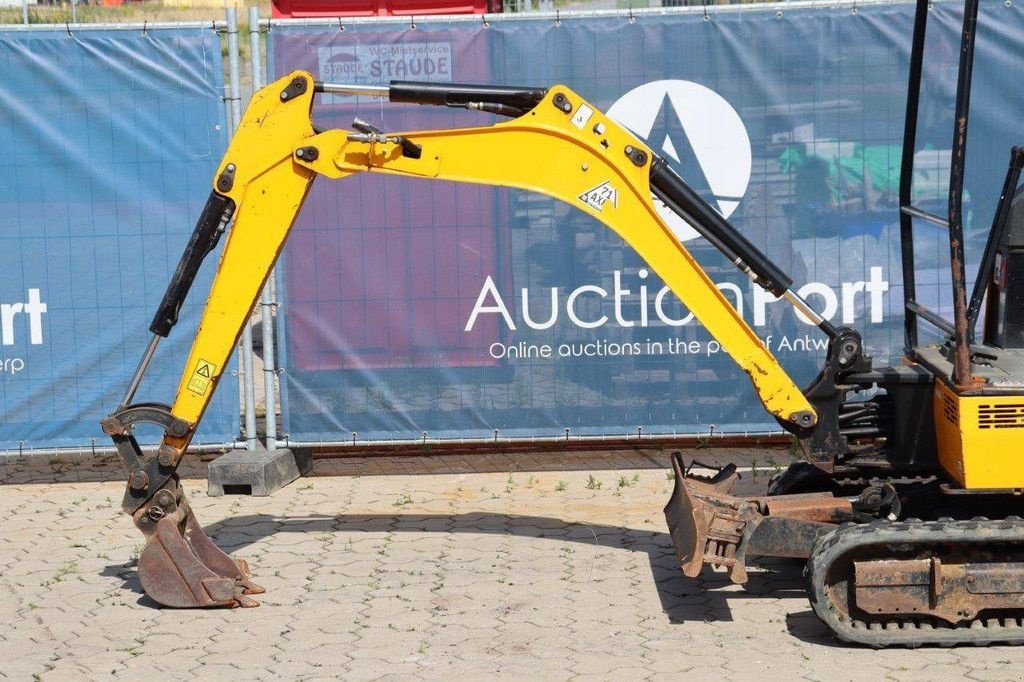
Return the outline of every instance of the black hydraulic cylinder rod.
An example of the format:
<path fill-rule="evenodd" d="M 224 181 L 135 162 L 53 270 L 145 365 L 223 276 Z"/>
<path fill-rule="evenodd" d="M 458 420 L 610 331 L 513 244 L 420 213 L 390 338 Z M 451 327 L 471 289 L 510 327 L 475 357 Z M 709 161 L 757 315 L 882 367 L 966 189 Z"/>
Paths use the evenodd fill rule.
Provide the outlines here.
<path fill-rule="evenodd" d="M 531 109 L 542 100 L 548 89 L 449 83 L 439 83 L 404 81 L 391 81 L 388 91 L 388 99 L 393 102 L 414 103 L 429 105 L 452 106 L 463 106 L 473 103 L 487 103 L 504 105 L 525 111 Z"/>
<path fill-rule="evenodd" d="M 765 255 L 690 187 L 663 159 L 656 157 L 651 166 L 650 181 L 654 194 L 735 264 L 753 277 L 755 282 L 778 297 L 783 296 L 792 285 L 792 279 Z"/>
<path fill-rule="evenodd" d="M 150 331 L 158 336 L 167 337 L 177 320 L 182 305 L 204 259 L 215 247 L 235 206 L 231 199 L 212 191 L 201 214 L 150 326 Z"/>

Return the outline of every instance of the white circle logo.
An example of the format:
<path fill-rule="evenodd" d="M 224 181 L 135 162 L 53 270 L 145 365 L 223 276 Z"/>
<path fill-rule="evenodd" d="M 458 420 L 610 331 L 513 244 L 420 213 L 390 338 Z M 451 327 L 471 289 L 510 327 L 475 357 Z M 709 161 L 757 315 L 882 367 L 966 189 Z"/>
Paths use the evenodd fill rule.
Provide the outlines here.
<path fill-rule="evenodd" d="M 679 80 L 660 80 L 644 84 L 626 93 L 608 109 L 607 115 L 647 142 L 648 146 L 668 160 L 691 187 L 727 218 L 736 210 L 748 186 L 752 168 L 752 156 L 750 140 L 740 116 L 726 100 L 710 89 L 694 82 Z M 696 231 L 659 201 L 655 200 L 662 218 L 682 242 L 699 236 Z"/>

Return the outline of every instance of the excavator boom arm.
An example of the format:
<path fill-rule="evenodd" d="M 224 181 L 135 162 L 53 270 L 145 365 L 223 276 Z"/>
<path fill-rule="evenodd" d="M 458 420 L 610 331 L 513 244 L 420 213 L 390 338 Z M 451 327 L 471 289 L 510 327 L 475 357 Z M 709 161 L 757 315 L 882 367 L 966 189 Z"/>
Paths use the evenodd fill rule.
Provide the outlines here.
<path fill-rule="evenodd" d="M 816 421 L 815 411 L 798 387 L 660 217 L 652 196 L 652 177 L 660 180 L 654 191 L 757 280 L 778 295 L 789 295 L 789 279 L 708 207 L 637 138 L 563 85 L 528 93 L 541 99 L 529 110 L 510 120 L 484 127 L 403 133 L 359 132 L 338 129 L 315 134 L 308 118 L 315 85 L 307 73 L 295 72 L 264 88 L 252 101 L 218 170 L 213 197 L 223 196 L 235 206 L 234 221 L 171 412 L 177 418 L 193 425 L 198 422 L 222 373 L 242 327 L 316 175 L 342 180 L 361 171 L 527 189 L 559 199 L 603 222 L 631 246 L 750 377 L 766 410 L 783 422 L 806 428 Z M 409 85 L 395 99 L 411 99 L 418 93 L 430 103 L 446 101 L 434 91 L 446 86 Z M 511 89 L 497 89 L 498 105 L 520 112 L 523 103 Z M 183 453 L 193 430 L 185 437 L 168 435 L 164 443 Z M 461 96 L 468 104 L 473 93 Z"/>

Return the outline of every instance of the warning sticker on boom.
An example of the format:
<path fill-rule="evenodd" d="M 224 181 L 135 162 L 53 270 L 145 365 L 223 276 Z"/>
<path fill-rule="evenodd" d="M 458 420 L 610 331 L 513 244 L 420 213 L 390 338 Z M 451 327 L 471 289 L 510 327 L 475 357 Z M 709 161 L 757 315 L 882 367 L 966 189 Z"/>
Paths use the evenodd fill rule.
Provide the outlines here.
<path fill-rule="evenodd" d="M 613 207 L 617 207 L 617 189 L 612 185 L 610 181 L 606 181 L 595 187 L 579 195 L 578 199 L 596 211 L 601 212 L 606 203 L 610 203 Z"/>
<path fill-rule="evenodd" d="M 216 365 L 203 359 L 199 359 L 187 385 L 188 390 L 199 395 L 205 395 L 209 389 L 213 379 L 216 369 Z"/>

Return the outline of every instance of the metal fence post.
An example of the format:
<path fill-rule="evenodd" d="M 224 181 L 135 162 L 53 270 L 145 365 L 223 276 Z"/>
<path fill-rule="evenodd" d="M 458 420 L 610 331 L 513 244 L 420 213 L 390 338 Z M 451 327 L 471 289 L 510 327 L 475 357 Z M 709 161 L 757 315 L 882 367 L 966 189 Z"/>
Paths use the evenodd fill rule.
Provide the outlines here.
<path fill-rule="evenodd" d="M 247 450 L 256 450 L 258 446 L 255 409 L 255 390 L 253 378 L 253 369 L 254 361 L 250 317 L 246 319 L 241 338 L 241 381 L 244 398 L 245 439 Z M 237 129 L 241 116 L 240 72 L 239 65 L 240 60 L 238 36 L 239 30 L 236 7 L 227 7 L 226 11 L 229 73 L 229 96 L 232 128 Z"/>
<path fill-rule="evenodd" d="M 245 418 L 245 449 L 233 452 L 212 462 L 208 470 L 208 495 L 221 495 L 230 487 L 248 488 L 252 495 L 269 495 L 311 470 L 312 460 L 310 450 L 277 449 L 276 442 L 267 442 L 268 447 L 260 447 L 255 408 L 255 384 L 251 321 L 251 310 L 241 334 L 241 385 L 244 392 Z M 239 52 L 237 11 L 233 6 L 226 9 L 228 24 L 228 52 L 230 88 L 231 118 L 238 124 L 241 117 L 241 92 L 239 74 Z M 250 12 L 250 43 L 252 49 L 253 88 L 257 88 L 262 80 L 261 76 L 258 27 L 259 17 Z M 273 381 L 266 389 L 269 418 L 267 424 L 273 424 L 274 411 Z M 269 362 L 273 363 L 273 340 L 271 336 L 263 354 Z M 268 340 L 268 326 L 273 323 L 264 306 L 263 333 Z M 266 300 L 267 292 L 261 292 L 261 306 Z"/>
<path fill-rule="evenodd" d="M 275 343 L 274 330 L 274 313 L 276 306 L 272 289 L 276 271 L 272 268 L 260 297 L 264 371 L 265 397 L 265 438 L 266 448 L 270 450 L 277 447 L 277 432 L 276 415 L 277 411 Z M 265 75 L 260 52 L 261 45 L 260 36 L 260 20 L 258 7 L 250 7 L 248 13 L 250 48 L 250 61 L 252 76 L 252 89 L 254 94 L 265 83 Z"/>
<path fill-rule="evenodd" d="M 29 19 L 28 0 L 22 0 L 22 6 L 23 24 L 29 24 Z"/>

